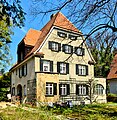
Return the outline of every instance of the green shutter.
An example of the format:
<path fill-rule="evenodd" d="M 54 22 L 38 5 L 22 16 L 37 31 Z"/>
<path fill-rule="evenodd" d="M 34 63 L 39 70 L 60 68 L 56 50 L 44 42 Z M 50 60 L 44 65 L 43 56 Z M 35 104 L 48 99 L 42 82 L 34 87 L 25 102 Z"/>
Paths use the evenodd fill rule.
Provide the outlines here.
<path fill-rule="evenodd" d="M 66 73 L 69 74 L 69 63 L 66 63 Z"/>
<path fill-rule="evenodd" d="M 54 95 L 57 95 L 57 83 L 55 83 L 53 84 L 54 88 L 53 90 L 55 91 L 53 91 Z"/>
<path fill-rule="evenodd" d="M 86 75 L 88 75 L 88 66 L 86 64 Z"/>
<path fill-rule="evenodd" d="M 85 50 L 86 49 L 82 48 L 82 55 L 85 55 Z"/>
<path fill-rule="evenodd" d="M 61 95 L 61 88 L 62 84 L 59 84 L 59 95 Z"/>
<path fill-rule="evenodd" d="M 52 49 L 52 41 L 49 41 L 48 43 L 49 49 Z"/>
<path fill-rule="evenodd" d="M 58 43 L 58 51 L 61 51 L 61 43 Z"/>
<path fill-rule="evenodd" d="M 53 61 L 50 61 L 50 72 L 53 72 Z"/>
<path fill-rule="evenodd" d="M 70 86 L 71 85 L 67 84 L 67 95 L 70 95 Z"/>
<path fill-rule="evenodd" d="M 60 73 L 60 62 L 57 62 L 57 72 Z"/>
<path fill-rule="evenodd" d="M 76 66 L 76 74 L 79 75 L 79 68 L 77 63 Z"/>
<path fill-rule="evenodd" d="M 43 61 L 44 60 L 40 59 L 40 71 L 43 71 Z"/>
<path fill-rule="evenodd" d="M 62 47 L 62 51 L 65 52 L 65 44 L 63 44 Z"/>
<path fill-rule="evenodd" d="M 79 95 L 79 86 L 80 85 L 76 84 L 76 95 Z"/>
<path fill-rule="evenodd" d="M 86 95 L 88 95 L 89 94 L 88 85 L 86 85 Z"/>

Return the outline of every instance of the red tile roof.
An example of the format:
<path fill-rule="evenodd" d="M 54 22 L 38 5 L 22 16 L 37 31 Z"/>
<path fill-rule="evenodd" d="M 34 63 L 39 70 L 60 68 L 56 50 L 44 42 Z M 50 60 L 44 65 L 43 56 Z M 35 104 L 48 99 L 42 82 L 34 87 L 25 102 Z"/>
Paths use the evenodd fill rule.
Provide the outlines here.
<path fill-rule="evenodd" d="M 117 77 L 117 53 L 114 57 L 114 58 L 111 64 L 111 68 L 109 73 L 107 77 L 107 79 L 116 79 Z"/>
<path fill-rule="evenodd" d="M 29 45 L 34 46 L 38 39 L 39 39 L 41 33 L 42 32 L 37 30 L 31 29 L 27 32 L 27 33 L 23 39 L 23 40 L 25 44 L 25 45 Z"/>

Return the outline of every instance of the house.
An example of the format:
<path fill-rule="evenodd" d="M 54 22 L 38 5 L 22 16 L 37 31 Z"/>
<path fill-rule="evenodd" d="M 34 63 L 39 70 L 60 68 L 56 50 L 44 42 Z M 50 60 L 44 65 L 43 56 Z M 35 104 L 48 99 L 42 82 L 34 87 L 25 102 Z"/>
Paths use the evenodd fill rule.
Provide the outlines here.
<path fill-rule="evenodd" d="M 112 62 L 110 67 L 110 71 L 107 77 L 107 79 L 109 86 L 109 92 L 115 94 L 117 94 L 117 54 L 115 54 L 115 55 Z"/>
<path fill-rule="evenodd" d="M 90 93 L 89 80 L 93 79 L 96 83 L 95 88 L 95 96 L 98 96 L 97 101 L 105 103 L 106 101 L 106 96 L 105 92 L 106 88 L 106 80 L 99 78 L 94 78 L 94 65 L 95 61 L 92 56 L 90 51 L 87 46 L 85 42 L 83 42 L 84 38 L 82 33 L 61 13 L 59 12 L 51 16 L 50 20 L 40 31 L 38 30 L 30 29 L 20 43 L 19 42 L 17 53 L 18 60 L 16 64 L 10 69 L 11 75 L 12 96 L 16 96 L 18 95 L 23 99 L 27 96 L 27 101 L 31 101 L 32 99 L 36 99 L 36 101 L 47 102 L 54 102 L 62 100 L 63 101 L 71 101 L 75 104 L 79 104 L 83 99 L 86 103 L 90 103 L 88 97 Z"/>

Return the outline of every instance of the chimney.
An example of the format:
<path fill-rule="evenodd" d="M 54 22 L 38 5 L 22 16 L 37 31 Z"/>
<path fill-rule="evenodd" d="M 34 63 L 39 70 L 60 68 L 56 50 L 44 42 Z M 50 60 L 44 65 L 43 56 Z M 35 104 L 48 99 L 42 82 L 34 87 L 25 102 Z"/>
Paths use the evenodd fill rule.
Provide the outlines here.
<path fill-rule="evenodd" d="M 51 14 L 50 19 L 52 19 L 55 14 Z"/>

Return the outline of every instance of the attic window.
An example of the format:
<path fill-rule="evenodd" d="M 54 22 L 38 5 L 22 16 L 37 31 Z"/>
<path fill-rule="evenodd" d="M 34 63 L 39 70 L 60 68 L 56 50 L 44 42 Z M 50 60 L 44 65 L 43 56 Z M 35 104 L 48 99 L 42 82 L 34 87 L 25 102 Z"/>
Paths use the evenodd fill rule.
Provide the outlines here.
<path fill-rule="evenodd" d="M 77 40 L 77 36 L 71 35 L 69 35 L 69 39 L 73 40 Z"/>
<path fill-rule="evenodd" d="M 62 32 L 57 32 L 57 34 L 59 37 L 66 38 L 67 36 L 67 34 Z"/>

